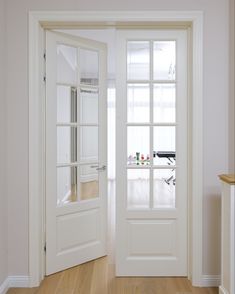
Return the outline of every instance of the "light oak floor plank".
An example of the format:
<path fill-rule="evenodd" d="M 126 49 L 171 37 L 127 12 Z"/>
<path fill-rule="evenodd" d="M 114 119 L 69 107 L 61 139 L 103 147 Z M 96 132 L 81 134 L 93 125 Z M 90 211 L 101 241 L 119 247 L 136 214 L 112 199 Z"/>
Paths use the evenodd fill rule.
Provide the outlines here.
<path fill-rule="evenodd" d="M 45 277 L 45 278 L 42 282 L 36 293 L 39 294 L 46 294 L 55 293 L 56 290 L 60 280 L 62 276 L 62 272 L 58 272 L 60 273 L 53 274 L 49 276 Z M 25 293 L 27 294 L 27 292 Z"/>
<path fill-rule="evenodd" d="M 40 287 L 31 289 L 25 288 L 13 288 L 8 291 L 7 294 L 218 294 L 218 288 L 202 288 L 192 287 L 190 282 L 187 278 L 151 277 L 115 277 L 115 268 L 114 264 L 115 260 L 115 181 L 109 181 L 109 206 L 109 229 L 108 256 L 103 258 L 98 259 L 46 277 L 42 282 Z"/>
<path fill-rule="evenodd" d="M 77 276 L 76 285 L 74 290 L 74 294 L 76 293 L 77 294 L 90 293 L 91 291 L 92 276 L 93 276 L 94 265 L 95 261 L 92 261 L 79 266 L 79 271 Z"/>
<path fill-rule="evenodd" d="M 31 289 L 27 288 L 12 288 L 8 290 L 7 294 L 35 294 L 37 293 L 37 289 L 39 288 L 29 288 Z"/>
<path fill-rule="evenodd" d="M 46 277 L 38 288 L 13 288 L 8 291 L 7 294 L 218 294 L 218 288 L 204 288 L 192 287 L 190 282 L 187 278 L 181 277 L 132 277 L 115 277 L 114 265 L 109 264 L 107 256 L 72 268 Z"/>

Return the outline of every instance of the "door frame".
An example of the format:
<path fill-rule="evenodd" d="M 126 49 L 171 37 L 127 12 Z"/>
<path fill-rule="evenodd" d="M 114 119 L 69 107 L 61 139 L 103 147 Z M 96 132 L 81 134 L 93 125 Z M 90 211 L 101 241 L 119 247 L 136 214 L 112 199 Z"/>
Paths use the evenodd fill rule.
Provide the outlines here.
<path fill-rule="evenodd" d="M 203 286 L 203 274 L 202 263 L 203 253 L 202 249 L 203 235 L 202 229 L 203 187 L 203 67 L 203 12 L 199 11 L 30 11 L 28 17 L 28 35 L 29 39 L 28 48 L 28 66 L 29 118 L 29 184 L 28 188 L 29 196 L 29 225 L 28 229 L 29 235 L 29 287 L 37 287 L 43 279 L 45 274 L 44 246 L 45 240 L 45 146 L 45 85 L 43 81 L 45 72 L 44 53 L 44 29 L 87 28 L 96 29 L 114 27 L 126 29 L 137 28 L 153 29 L 160 28 L 183 28 L 188 30 L 190 52 L 192 52 L 189 61 L 191 65 L 189 76 L 189 118 L 192 118 L 190 123 L 188 136 L 189 158 L 191 159 L 189 163 L 189 205 L 188 209 L 189 215 L 188 249 L 189 253 L 188 277 L 192 282 L 192 286 Z"/>

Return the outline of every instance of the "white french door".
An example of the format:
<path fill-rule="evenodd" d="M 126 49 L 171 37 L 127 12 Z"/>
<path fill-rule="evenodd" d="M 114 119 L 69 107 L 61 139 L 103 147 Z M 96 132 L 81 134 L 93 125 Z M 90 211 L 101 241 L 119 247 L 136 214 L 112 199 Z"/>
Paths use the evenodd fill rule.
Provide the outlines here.
<path fill-rule="evenodd" d="M 117 204 L 116 218 L 117 222 L 116 241 L 116 275 L 121 276 L 187 276 L 187 167 L 188 163 L 187 146 L 187 30 L 151 30 L 133 31 L 118 30 L 117 35 L 117 153 L 117 188 L 116 192 Z"/>
<path fill-rule="evenodd" d="M 46 31 L 46 38 L 46 204 L 46 275 L 50 274 L 94 259 L 106 255 L 107 198 L 106 159 L 106 58 L 106 44 L 86 39 L 71 36 L 64 34 Z"/>

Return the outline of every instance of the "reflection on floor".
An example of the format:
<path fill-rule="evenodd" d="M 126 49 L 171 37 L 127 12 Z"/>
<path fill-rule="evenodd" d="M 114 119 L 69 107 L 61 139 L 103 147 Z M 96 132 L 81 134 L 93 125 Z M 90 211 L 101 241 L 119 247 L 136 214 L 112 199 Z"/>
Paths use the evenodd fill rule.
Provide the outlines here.
<path fill-rule="evenodd" d="M 98 197 L 98 193 L 99 189 L 98 185 L 98 181 L 94 180 L 92 181 L 81 183 L 80 199 L 82 200 L 86 200 Z"/>
<path fill-rule="evenodd" d="M 97 180 L 91 180 L 93 181 L 81 182 L 80 185 L 80 196 L 79 200 L 81 201 L 83 200 L 87 200 L 95 198 L 99 196 L 99 188 L 98 184 L 99 184 Z M 77 192 L 77 185 L 72 184 L 71 187 L 71 189 L 63 199 L 61 200 L 58 199 L 57 202 L 58 205 L 64 205 L 71 202 L 75 202 L 78 201 L 78 196 L 79 192 Z"/>

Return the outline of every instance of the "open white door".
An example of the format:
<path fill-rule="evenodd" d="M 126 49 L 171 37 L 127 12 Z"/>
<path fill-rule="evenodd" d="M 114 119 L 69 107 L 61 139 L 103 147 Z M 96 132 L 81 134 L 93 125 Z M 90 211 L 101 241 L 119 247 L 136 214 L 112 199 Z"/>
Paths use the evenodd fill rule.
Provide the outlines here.
<path fill-rule="evenodd" d="M 116 275 L 121 276 L 187 276 L 187 168 L 188 164 L 187 145 L 187 36 L 186 30 L 157 30 L 129 31 L 119 30 L 117 38 L 117 115 L 117 158 L 116 191 L 117 207 L 116 216 L 117 220 L 116 241 Z"/>
<path fill-rule="evenodd" d="M 64 34 L 46 31 L 46 38 L 46 275 L 92 260 L 105 255 L 107 251 L 106 244 L 107 207 L 106 150 L 106 45 L 99 42 L 71 36 Z"/>

